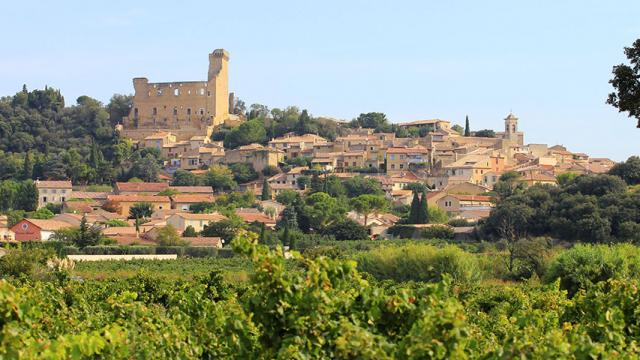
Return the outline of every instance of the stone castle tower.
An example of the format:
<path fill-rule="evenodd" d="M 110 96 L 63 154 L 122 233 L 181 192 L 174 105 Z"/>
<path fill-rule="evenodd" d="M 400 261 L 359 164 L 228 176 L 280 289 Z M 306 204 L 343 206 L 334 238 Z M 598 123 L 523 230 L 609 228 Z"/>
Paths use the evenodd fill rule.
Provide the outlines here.
<path fill-rule="evenodd" d="M 134 95 L 132 108 L 128 117 L 124 119 L 123 128 L 123 135 L 136 140 L 140 140 L 158 131 L 166 131 L 175 134 L 178 140 L 186 140 L 193 136 L 210 136 L 214 127 L 223 123 L 229 118 L 229 103 L 228 70 L 229 53 L 223 49 L 216 49 L 209 56 L 209 62 L 208 75 L 206 81 L 183 81 L 150 83 L 147 78 L 133 78 Z"/>

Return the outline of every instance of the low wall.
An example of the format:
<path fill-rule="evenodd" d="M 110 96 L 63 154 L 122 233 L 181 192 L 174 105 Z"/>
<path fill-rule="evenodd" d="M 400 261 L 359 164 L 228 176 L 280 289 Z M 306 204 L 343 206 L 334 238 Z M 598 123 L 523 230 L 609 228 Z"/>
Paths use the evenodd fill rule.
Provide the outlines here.
<path fill-rule="evenodd" d="M 67 255 L 67 258 L 74 261 L 94 261 L 117 260 L 173 260 L 177 259 L 177 254 L 151 254 L 149 255 Z"/>

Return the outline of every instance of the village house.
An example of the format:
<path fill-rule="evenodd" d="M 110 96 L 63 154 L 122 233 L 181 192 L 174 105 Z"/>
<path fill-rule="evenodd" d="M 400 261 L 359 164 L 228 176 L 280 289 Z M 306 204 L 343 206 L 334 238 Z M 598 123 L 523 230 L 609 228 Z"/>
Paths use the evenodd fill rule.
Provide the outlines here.
<path fill-rule="evenodd" d="M 49 204 L 61 204 L 72 197 L 73 193 L 72 184 L 69 180 L 60 181 L 48 180 L 36 180 L 35 184 L 38 191 L 38 208 L 43 207 Z"/>
<path fill-rule="evenodd" d="M 63 229 L 73 227 L 68 223 L 56 220 L 30 219 L 23 219 L 12 227 L 11 230 L 15 235 L 15 241 L 45 241 L 50 239 L 56 231 Z"/>
<path fill-rule="evenodd" d="M 282 137 L 276 138 L 268 142 L 268 147 L 282 151 L 284 155 L 283 160 L 304 156 L 311 156 L 313 153 L 315 145 L 323 145 L 328 143 L 326 139 L 314 134 L 307 134 L 299 136 L 288 134 Z"/>
<path fill-rule="evenodd" d="M 121 215 L 128 216 L 131 207 L 138 203 L 150 203 L 153 211 L 167 209 L 171 208 L 171 202 L 169 196 L 140 195 L 109 195 L 106 202 L 113 204 L 117 207 L 117 212 Z"/>
<path fill-rule="evenodd" d="M 228 164 L 237 163 L 243 163 L 250 164 L 255 171 L 259 172 L 268 167 L 277 167 L 279 163 L 284 160 L 284 152 L 281 150 L 265 147 L 259 144 L 248 144 L 250 145 L 241 146 L 236 149 L 225 151 L 224 162 Z"/>
<path fill-rule="evenodd" d="M 273 230 L 276 226 L 276 219 L 268 216 L 262 212 L 257 209 L 253 208 L 239 208 L 235 210 L 235 214 L 242 219 L 245 223 L 250 224 L 257 222 L 264 224 L 268 228 Z"/>
<path fill-rule="evenodd" d="M 171 225 L 175 228 L 182 233 L 188 226 L 192 226 L 196 232 L 201 232 L 205 226 L 212 222 L 216 222 L 227 219 L 225 216 L 218 213 L 202 214 L 182 213 L 178 213 L 180 214 L 175 214 L 166 219 L 166 224 Z"/>
<path fill-rule="evenodd" d="M 447 194 L 437 201 L 437 205 L 451 215 L 457 215 L 464 211 L 473 210 L 488 210 L 493 206 L 490 196 L 474 195 Z"/>
<path fill-rule="evenodd" d="M 191 206 L 194 204 L 205 202 L 212 202 L 215 200 L 213 195 L 207 194 L 175 194 L 170 197 L 171 201 L 171 209 L 178 209 L 184 211 L 189 211 Z"/>
<path fill-rule="evenodd" d="M 428 149 L 422 146 L 416 146 L 414 147 L 394 147 L 386 149 L 386 169 L 387 173 L 400 172 L 409 170 L 411 165 L 422 166 L 429 166 L 429 153 Z"/>

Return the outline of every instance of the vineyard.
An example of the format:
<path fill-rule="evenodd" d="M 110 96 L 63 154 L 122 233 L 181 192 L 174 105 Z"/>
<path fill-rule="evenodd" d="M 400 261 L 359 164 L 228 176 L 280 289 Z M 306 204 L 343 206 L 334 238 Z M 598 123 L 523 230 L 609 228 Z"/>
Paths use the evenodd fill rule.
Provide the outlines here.
<path fill-rule="evenodd" d="M 506 259 L 490 252 L 469 252 L 452 245 L 417 244 L 385 245 L 374 250 L 347 245 L 340 250 L 328 245 L 287 260 L 280 250 L 254 244 L 256 239 L 248 233 L 233 240 L 236 257 L 229 259 L 182 259 L 175 261 L 79 263 L 51 260 L 45 251 L 30 248 L 29 255 L 16 251 L 0 259 L 0 269 L 5 279 L 0 281 L 1 352 L 4 358 L 85 359 L 89 358 L 220 359 L 289 359 L 344 358 L 374 359 L 553 358 L 634 358 L 638 356 L 640 285 L 640 251 L 633 245 L 599 246 L 579 245 L 571 249 L 548 252 L 539 277 L 534 266 L 528 279 L 507 280 L 509 275 L 494 268 Z M 526 268 L 526 261 L 520 259 L 519 268 Z"/>

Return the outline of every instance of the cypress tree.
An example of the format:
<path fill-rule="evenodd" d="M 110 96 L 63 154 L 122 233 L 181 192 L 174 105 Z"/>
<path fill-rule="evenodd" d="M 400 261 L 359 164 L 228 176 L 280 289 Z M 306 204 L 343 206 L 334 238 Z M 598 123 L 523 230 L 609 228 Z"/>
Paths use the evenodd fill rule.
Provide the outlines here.
<path fill-rule="evenodd" d="M 271 191 L 266 177 L 265 176 L 263 183 L 262 189 L 261 200 L 265 201 L 266 200 L 271 200 Z"/>
<path fill-rule="evenodd" d="M 289 227 L 289 224 L 285 222 L 284 232 L 283 233 L 282 242 L 284 246 L 289 246 L 289 249 L 291 249 L 290 244 L 291 239 Z"/>
<path fill-rule="evenodd" d="M 23 168 L 22 178 L 25 180 L 31 180 L 33 177 L 33 164 L 30 152 L 27 152 L 24 159 Z"/>
<path fill-rule="evenodd" d="M 260 234 L 258 242 L 260 244 L 264 244 L 265 242 L 265 229 L 266 227 L 264 223 L 261 223 L 260 232 Z"/>
<path fill-rule="evenodd" d="M 468 115 L 466 116 L 465 127 L 464 136 L 467 137 L 471 136 L 469 120 Z"/>
<path fill-rule="evenodd" d="M 420 200 L 417 191 L 414 191 L 413 197 L 409 214 L 408 221 L 411 224 L 417 224 L 419 219 L 418 216 L 420 209 Z"/>
<path fill-rule="evenodd" d="M 425 191 L 423 191 L 422 196 L 419 207 L 418 218 L 418 223 L 421 224 L 425 224 L 429 223 L 428 212 L 427 194 L 425 189 Z"/>

